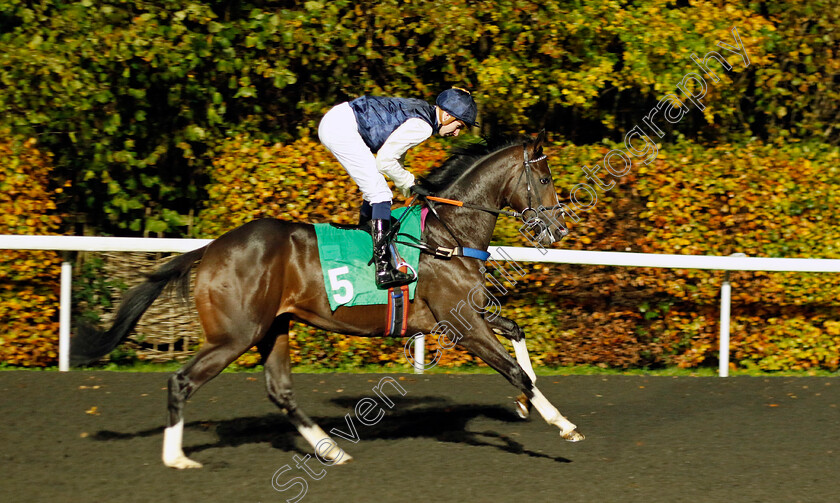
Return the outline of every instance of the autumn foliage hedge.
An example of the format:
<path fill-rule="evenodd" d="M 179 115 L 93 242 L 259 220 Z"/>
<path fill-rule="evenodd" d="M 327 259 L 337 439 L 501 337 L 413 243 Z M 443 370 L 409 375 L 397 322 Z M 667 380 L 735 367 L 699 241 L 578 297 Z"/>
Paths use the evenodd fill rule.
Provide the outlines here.
<path fill-rule="evenodd" d="M 662 148 L 655 162 L 635 167 L 581 219 L 560 247 L 576 249 L 710 255 L 742 252 L 750 256 L 838 258 L 838 205 L 840 194 L 836 148 L 812 148 L 803 145 L 723 144 L 707 148 L 684 142 Z M 504 299 L 503 314 L 516 320 L 527 332 L 534 361 L 546 365 L 589 364 L 616 367 L 679 365 L 685 367 L 716 364 L 721 272 L 532 263 L 522 265 L 529 273 Z M 208 238 L 251 219 L 266 216 L 305 221 L 346 223 L 355 221 L 360 195 L 340 166 L 317 142 L 305 139 L 293 143 L 268 145 L 242 136 L 229 139 L 213 166 L 207 206 L 199 215 L 199 227 Z M 792 369 L 838 369 L 840 350 L 840 317 L 835 308 L 840 278 L 831 274 L 737 272 L 733 274 L 732 365 L 769 370 Z M 404 362 L 402 342 L 377 338 L 344 337 L 295 325 L 294 361 L 329 366 L 349 364 Z M 547 150 L 560 196 L 583 179 L 580 166 L 597 164 L 611 146 L 579 146 L 556 141 Z M 415 173 L 425 173 L 448 155 L 444 141 L 431 141 L 408 156 L 407 163 Z M 493 243 L 528 246 L 515 220 L 501 218 Z M 440 365 L 455 366 L 474 361 L 468 354 L 456 349 L 444 353 Z"/>
<path fill-rule="evenodd" d="M 396 95 L 431 100 L 442 90 L 456 84 L 473 90 L 485 132 L 554 131 L 583 144 L 621 138 L 639 120 L 639 115 L 673 88 L 687 71 L 699 71 L 690 57 L 718 50 L 737 64 L 734 72 L 721 73 L 721 84 L 709 87 L 705 112 L 687 117 L 681 127 L 691 137 L 730 141 L 752 135 L 761 138 L 815 136 L 828 143 L 838 143 L 836 105 L 840 96 L 836 0 L 790 0 L 785 2 L 648 0 L 643 2 L 531 0 L 345 0 L 293 2 L 271 0 L 227 2 L 187 0 L 12 1 L 0 1 L 0 124 L 28 137 L 36 137 L 53 155 L 57 175 L 73 181 L 69 208 L 106 232 L 181 234 L 203 197 L 204 174 L 217 144 L 232 132 L 248 132 L 283 141 L 313 135 L 319 119 L 332 105 L 362 94 Z M 736 26 L 752 64 L 745 68 L 715 43 L 736 44 L 730 32 Z"/>
<path fill-rule="evenodd" d="M 0 363 L 19 366 L 48 366 L 57 362 L 58 340 L 59 282 L 61 258 L 57 252 L 2 250 L 0 254 Z M 52 189 L 49 176 L 52 165 L 50 154 L 39 151 L 33 138 L 24 142 L 10 140 L 0 141 L 0 234 L 53 234 L 60 228 L 61 218 L 55 212 L 54 196 L 64 188 Z"/>

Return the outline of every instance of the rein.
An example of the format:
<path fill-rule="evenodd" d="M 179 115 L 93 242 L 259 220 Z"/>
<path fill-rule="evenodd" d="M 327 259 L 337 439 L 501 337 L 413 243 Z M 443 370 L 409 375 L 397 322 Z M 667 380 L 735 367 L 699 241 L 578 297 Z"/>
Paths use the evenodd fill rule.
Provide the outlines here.
<path fill-rule="evenodd" d="M 435 202 L 473 209 L 501 215 L 511 216 L 517 218 L 521 217 L 521 213 L 515 211 L 505 210 L 500 210 L 482 206 L 451 199 L 436 197 L 438 196 L 424 196 L 427 201 L 431 200 Z"/>
<path fill-rule="evenodd" d="M 526 188 L 528 195 L 528 207 L 521 211 L 501 210 L 457 200 L 434 196 L 425 196 L 426 202 L 430 201 L 482 211 L 517 218 L 523 218 L 526 212 L 530 211 L 537 212 L 531 203 L 531 196 L 533 181 L 533 175 L 531 172 L 531 165 L 544 160 L 547 156 L 544 154 L 534 159 L 528 159 L 528 149 L 523 147 L 523 157 L 525 158 L 522 162 L 525 166 L 525 170 L 519 175 L 519 179 L 517 185 L 522 182 L 522 175 L 526 175 L 528 184 Z M 416 195 L 410 197 L 404 205 L 411 206 L 417 197 Z"/>
<path fill-rule="evenodd" d="M 488 212 L 493 214 L 510 216 L 516 218 L 524 218 L 525 213 L 529 211 L 538 212 L 532 208 L 532 192 L 533 176 L 531 172 L 531 165 L 547 158 L 545 154 L 537 158 L 531 160 L 527 159 L 527 149 L 523 149 L 524 160 L 523 163 L 526 169 L 521 173 L 517 185 L 521 182 L 522 176 L 526 174 L 527 184 L 526 188 L 528 200 L 528 207 L 521 212 L 491 208 L 479 205 L 468 203 L 458 200 L 443 198 L 435 196 L 425 196 L 426 202 L 431 201 Z M 417 196 L 413 196 L 406 202 L 406 206 L 410 206 L 414 201 Z"/>

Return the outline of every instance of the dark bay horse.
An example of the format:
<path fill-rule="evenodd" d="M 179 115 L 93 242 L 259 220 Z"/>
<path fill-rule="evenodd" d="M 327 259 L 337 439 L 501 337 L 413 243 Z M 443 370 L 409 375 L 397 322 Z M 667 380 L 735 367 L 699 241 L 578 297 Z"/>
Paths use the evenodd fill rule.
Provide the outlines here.
<path fill-rule="evenodd" d="M 168 420 L 164 435 L 163 460 L 168 467 L 199 468 L 201 464 L 186 457 L 182 449 L 184 403 L 194 392 L 250 348 L 256 345 L 263 359 L 268 396 L 279 407 L 321 457 L 337 465 L 352 459 L 297 406 L 292 390 L 288 329 L 292 320 L 337 333 L 361 336 L 383 335 L 386 323 L 383 306 L 338 307 L 334 312 L 330 309 L 319 259 L 315 232 L 312 225 L 262 218 L 233 229 L 202 248 L 179 256 L 148 275 L 148 280 L 129 291 L 120 306 L 112 327 L 104 333 L 91 329 L 78 331 L 71 345 L 73 364 L 86 364 L 106 354 L 124 340 L 142 315 L 171 281 L 188 289 L 190 268 L 200 260 L 193 293 L 206 341 L 196 355 L 169 379 Z M 423 235 L 424 242 L 437 245 L 468 247 L 487 250 L 500 209 L 511 207 L 525 220 L 542 228 L 535 239 L 545 246 L 562 238 L 561 225 L 541 220 L 537 208 L 560 207 L 543 149 L 544 133 L 535 138 L 493 147 L 483 146 L 455 154 L 420 183 L 437 196 L 464 202 L 464 206 L 437 206 L 438 218 L 429 216 Z M 520 410 L 523 416 L 532 404 L 547 422 L 558 427 L 563 438 L 574 442 L 584 438 L 537 389 L 522 330 L 510 318 L 485 316 L 476 310 L 460 309 L 459 320 L 466 329 L 456 342 L 492 367 L 522 392 Z M 445 320 L 473 286 L 485 282 L 483 261 L 465 257 L 438 258 L 423 254 L 420 259 L 418 284 L 407 322 L 407 333 L 432 333 L 439 321 Z M 496 337 L 495 332 L 513 341 L 516 358 L 511 357 Z M 323 453 L 320 444 L 329 442 L 330 452 Z"/>

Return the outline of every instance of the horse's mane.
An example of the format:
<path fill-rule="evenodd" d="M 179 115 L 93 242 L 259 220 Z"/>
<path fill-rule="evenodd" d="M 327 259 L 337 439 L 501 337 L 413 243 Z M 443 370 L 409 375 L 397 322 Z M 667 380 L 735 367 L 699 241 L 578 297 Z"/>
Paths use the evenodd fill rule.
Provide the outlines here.
<path fill-rule="evenodd" d="M 479 161 L 489 155 L 514 145 L 521 145 L 532 142 L 532 139 L 524 136 L 496 136 L 483 138 L 481 142 L 476 142 L 455 148 L 448 159 L 440 166 L 435 168 L 419 180 L 421 186 L 433 192 L 438 192 L 450 186 L 459 176 L 472 167 Z"/>

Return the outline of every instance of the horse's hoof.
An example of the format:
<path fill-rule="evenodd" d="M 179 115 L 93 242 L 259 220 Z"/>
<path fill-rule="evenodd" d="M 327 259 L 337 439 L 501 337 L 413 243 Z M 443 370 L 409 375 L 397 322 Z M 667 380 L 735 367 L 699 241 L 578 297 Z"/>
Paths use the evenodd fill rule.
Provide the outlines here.
<path fill-rule="evenodd" d="M 572 430 L 566 433 L 561 433 L 561 437 L 570 442 L 578 442 L 584 440 L 585 436 L 576 430 Z"/>
<path fill-rule="evenodd" d="M 182 456 L 170 461 L 164 461 L 165 465 L 172 468 L 181 469 L 201 468 L 204 466 L 200 463 L 192 460 L 185 456 Z"/>
<path fill-rule="evenodd" d="M 515 403 L 515 410 L 518 417 L 522 419 L 529 419 L 529 411 L 527 406 L 521 402 L 517 400 Z"/>
<path fill-rule="evenodd" d="M 345 452 L 338 460 L 334 462 L 334 464 L 339 465 L 346 464 L 352 462 L 353 460 L 352 456 L 351 456 Z"/>
<path fill-rule="evenodd" d="M 518 396 L 515 401 L 515 409 L 518 416 L 522 419 L 528 419 L 530 415 L 531 404 L 529 400 L 524 393 Z"/>

